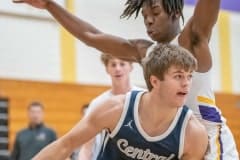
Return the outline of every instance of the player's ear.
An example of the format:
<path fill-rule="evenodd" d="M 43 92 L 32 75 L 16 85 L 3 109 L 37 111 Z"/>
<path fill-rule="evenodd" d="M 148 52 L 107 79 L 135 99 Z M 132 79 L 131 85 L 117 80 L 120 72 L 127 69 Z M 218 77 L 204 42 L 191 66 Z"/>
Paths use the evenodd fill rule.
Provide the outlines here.
<path fill-rule="evenodd" d="M 156 88 L 158 84 L 159 80 L 156 76 L 152 75 L 150 77 L 150 82 L 153 88 Z"/>

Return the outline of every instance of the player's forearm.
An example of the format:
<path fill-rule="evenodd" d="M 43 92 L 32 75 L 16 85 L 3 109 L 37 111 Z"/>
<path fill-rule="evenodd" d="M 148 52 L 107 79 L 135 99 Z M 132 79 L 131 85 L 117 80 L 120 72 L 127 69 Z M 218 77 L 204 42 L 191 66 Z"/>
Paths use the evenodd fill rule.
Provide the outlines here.
<path fill-rule="evenodd" d="M 53 160 L 65 160 L 70 155 L 72 150 L 71 147 L 70 147 L 61 140 L 58 140 L 54 142 L 49 145 L 39 152 L 33 159 L 34 160 L 48 160 L 46 159 Z"/>
<path fill-rule="evenodd" d="M 101 32 L 88 23 L 84 21 L 72 14 L 55 2 L 51 0 L 49 0 L 46 6 L 46 8 L 51 14 L 62 26 L 76 37 L 82 41 L 88 44 L 89 38 L 88 33 L 96 34 Z"/>

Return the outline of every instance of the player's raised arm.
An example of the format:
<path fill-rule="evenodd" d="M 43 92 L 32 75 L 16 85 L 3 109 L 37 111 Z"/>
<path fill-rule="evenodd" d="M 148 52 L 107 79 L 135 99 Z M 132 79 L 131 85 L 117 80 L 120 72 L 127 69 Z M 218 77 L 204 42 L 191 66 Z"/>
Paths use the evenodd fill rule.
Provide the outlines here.
<path fill-rule="evenodd" d="M 137 43 L 132 43 L 132 41 L 116 36 L 104 33 L 85 21 L 75 16 L 62 7 L 58 4 L 52 0 L 16 0 L 13 2 L 18 3 L 26 3 L 34 7 L 42 9 L 46 9 L 59 23 L 77 38 L 81 41 L 88 45 L 97 49 L 105 53 L 107 53 L 117 57 L 132 61 L 139 61 L 140 58 L 141 60 L 141 54 L 138 48 L 140 46 L 135 44 Z"/>
<path fill-rule="evenodd" d="M 193 17 L 192 18 L 192 30 L 195 32 L 200 34 L 208 39 L 210 38 L 213 26 L 214 26 L 217 20 L 220 7 L 220 1 L 222 0 L 214 0 L 208 1 L 210 0 L 198 0 L 198 1 L 195 8 Z"/>
<path fill-rule="evenodd" d="M 207 72 L 212 67 L 212 63 L 211 52 L 209 48 L 209 43 L 211 36 L 212 30 L 217 20 L 220 6 L 220 0 L 212 0 L 211 2 L 207 0 L 198 0 L 193 15 L 182 31 L 182 35 L 183 35 L 180 39 L 181 43 L 180 44 L 187 49 L 191 51 L 198 61 L 198 72 Z"/>

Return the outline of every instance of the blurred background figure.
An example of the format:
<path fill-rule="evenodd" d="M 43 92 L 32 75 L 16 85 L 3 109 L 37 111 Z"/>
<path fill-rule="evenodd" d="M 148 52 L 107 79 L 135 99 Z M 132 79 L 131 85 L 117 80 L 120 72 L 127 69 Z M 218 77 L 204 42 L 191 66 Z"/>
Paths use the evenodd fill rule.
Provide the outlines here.
<path fill-rule="evenodd" d="M 13 160 L 29 160 L 43 148 L 47 145 L 55 140 L 56 140 L 56 134 L 54 130 L 46 127 L 44 124 L 43 120 L 44 116 L 44 107 L 41 103 L 37 102 L 32 102 L 28 107 L 28 116 L 29 122 L 28 127 L 23 129 L 17 133 L 15 141 L 14 146 L 10 159 Z"/>
<path fill-rule="evenodd" d="M 130 74 L 133 68 L 132 63 L 127 61 L 122 60 L 114 57 L 107 54 L 102 54 L 101 56 L 101 60 L 105 67 L 105 69 L 107 73 L 111 79 L 111 88 L 108 90 L 104 92 L 91 101 L 91 103 L 89 104 L 86 115 L 87 114 L 98 105 L 100 104 L 111 97 L 115 95 L 125 94 L 130 91 L 133 90 L 143 90 L 143 89 L 132 85 L 130 79 Z M 101 148 L 102 143 L 106 133 L 103 131 L 102 133 L 98 135 L 87 143 L 82 146 L 80 152 L 79 156 L 79 160 L 92 160 L 96 159 L 99 152 Z M 72 160 L 76 160 L 78 159 L 74 159 Z"/>

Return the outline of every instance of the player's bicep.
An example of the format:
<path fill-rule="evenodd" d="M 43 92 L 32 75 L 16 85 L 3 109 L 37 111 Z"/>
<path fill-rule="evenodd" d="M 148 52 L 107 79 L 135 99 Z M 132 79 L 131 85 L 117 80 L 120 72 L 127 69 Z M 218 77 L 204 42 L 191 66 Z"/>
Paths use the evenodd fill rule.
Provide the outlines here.
<path fill-rule="evenodd" d="M 90 113 L 82 118 L 64 137 L 65 141 L 67 141 L 70 146 L 71 147 L 76 148 L 80 146 L 88 141 L 92 138 L 103 129 L 104 125 L 104 116 L 101 115 L 103 115 L 105 111 L 103 109 L 106 107 L 98 107 L 97 105 L 97 107 L 93 109 Z"/>
<path fill-rule="evenodd" d="M 93 137 L 99 132 L 99 128 L 95 127 L 96 126 L 93 122 L 88 119 L 88 116 L 86 116 L 65 135 L 64 134 L 63 139 L 68 146 L 73 149 L 75 149 L 79 147 L 83 144 L 85 143 Z"/>
<path fill-rule="evenodd" d="M 88 141 L 92 138 L 94 137 L 104 129 L 106 129 L 110 130 L 115 127 L 117 122 L 118 122 L 118 117 L 120 117 L 122 107 L 118 107 L 118 102 L 114 100 L 110 99 L 97 106 L 87 115 L 83 117 L 83 118 L 66 136 L 67 141 L 71 144 L 70 146 L 74 149 L 80 146 Z M 110 119 L 112 120 L 110 122 L 109 118 Z"/>
<path fill-rule="evenodd" d="M 204 159 L 204 155 L 206 154 L 208 143 L 208 139 L 207 132 L 204 126 L 195 118 L 191 118 L 191 119 L 187 127 L 187 129 L 185 137 L 185 143 L 184 148 L 185 152 L 183 155 L 182 160 L 199 160 Z M 197 137 L 199 138 L 196 138 Z"/>
<path fill-rule="evenodd" d="M 213 0 L 210 2 L 207 0 L 199 0 L 196 5 L 193 17 L 193 31 L 197 33 L 199 33 L 199 35 L 203 35 L 203 36 L 208 38 L 209 40 L 212 30 L 212 29 L 217 20 L 220 6 L 220 0 Z M 210 14 L 206 14 L 206 10 L 208 13 Z"/>

